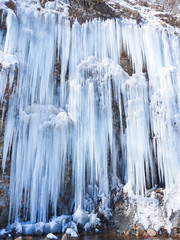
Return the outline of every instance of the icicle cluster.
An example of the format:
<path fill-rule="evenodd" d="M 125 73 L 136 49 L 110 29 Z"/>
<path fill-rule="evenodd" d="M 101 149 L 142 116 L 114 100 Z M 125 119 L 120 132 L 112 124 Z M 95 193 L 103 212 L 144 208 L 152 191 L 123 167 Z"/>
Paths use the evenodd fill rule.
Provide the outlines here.
<path fill-rule="evenodd" d="M 165 188 L 171 188 L 180 174 L 180 134 L 179 130 L 180 111 L 179 107 L 180 95 L 180 68 L 179 37 L 175 35 L 168 35 L 166 31 L 146 24 L 140 26 L 118 20 L 95 20 L 81 25 L 76 21 L 72 24 L 60 14 L 40 12 L 25 8 L 18 8 L 16 16 L 12 11 L 7 16 L 7 33 L 3 39 L 0 33 L 1 53 L 4 57 L 11 56 L 17 56 L 18 62 L 18 77 L 9 100 L 9 107 L 7 116 L 4 143 L 3 168 L 8 154 L 11 154 L 10 209 L 9 217 L 17 221 L 19 214 L 22 210 L 25 218 L 32 222 L 47 221 L 49 213 L 56 216 L 57 210 L 61 204 L 60 200 L 70 189 L 69 210 L 85 209 L 89 210 L 94 199 L 105 199 L 109 197 L 110 186 L 115 186 L 117 178 L 136 194 L 144 195 L 146 189 L 159 184 L 165 184 Z M 126 52 L 135 72 L 131 76 L 126 73 L 120 65 L 122 51 Z M 12 84 L 12 80 L 1 70 L 0 75 L 0 98 L 3 99 L 6 84 Z M 13 74 L 14 70 L 11 65 L 10 70 Z M 91 198 L 91 203 L 86 199 Z"/>

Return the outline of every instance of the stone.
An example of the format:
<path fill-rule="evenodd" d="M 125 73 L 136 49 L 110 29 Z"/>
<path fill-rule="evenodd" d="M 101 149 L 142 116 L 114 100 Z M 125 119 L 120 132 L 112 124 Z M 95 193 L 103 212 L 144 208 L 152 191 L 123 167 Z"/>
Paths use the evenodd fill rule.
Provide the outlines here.
<path fill-rule="evenodd" d="M 18 235 L 16 230 L 17 229 L 13 228 L 10 233 L 13 238 L 17 238 L 21 235 L 20 234 Z M 18 240 L 20 240 L 19 238 Z"/>
<path fill-rule="evenodd" d="M 172 237 L 180 237 L 180 227 L 176 227 L 172 229 L 171 233 Z"/>
<path fill-rule="evenodd" d="M 12 9 L 16 14 L 16 4 L 11 0 L 10 0 L 6 2 L 5 1 L 5 5 L 9 8 Z"/>
<path fill-rule="evenodd" d="M 66 233 L 65 233 L 62 238 L 61 240 L 70 240 L 71 239 L 71 235 Z"/>
<path fill-rule="evenodd" d="M 22 236 L 18 236 L 20 237 L 15 238 L 15 240 L 22 240 L 23 239 Z"/>
<path fill-rule="evenodd" d="M 84 230 L 83 224 L 82 226 L 79 222 L 77 226 L 78 232 L 80 234 L 81 234 L 85 231 Z"/>
<path fill-rule="evenodd" d="M 136 225 L 134 223 L 132 226 L 133 231 L 134 230 L 136 230 Z"/>
<path fill-rule="evenodd" d="M 126 237 L 129 236 L 130 232 L 129 234 L 129 231 L 125 232 L 124 233 L 124 234 Z"/>
<path fill-rule="evenodd" d="M 153 191 L 156 193 L 158 193 L 164 195 L 163 190 L 162 188 L 158 188 Z"/>
<path fill-rule="evenodd" d="M 132 229 L 130 231 L 130 236 L 137 236 L 136 233 L 136 231 Z"/>
<path fill-rule="evenodd" d="M 161 227 L 158 233 L 158 235 L 163 235 L 161 236 L 167 237 L 169 235 L 166 229 L 162 228 Z"/>
<path fill-rule="evenodd" d="M 138 236 L 143 236 L 144 232 L 145 232 L 144 228 L 142 224 L 138 224 L 136 229 Z"/>
<path fill-rule="evenodd" d="M 65 233 L 62 238 L 61 240 L 76 240 L 80 238 L 78 237 L 72 237 L 70 236 L 72 235 Z"/>
<path fill-rule="evenodd" d="M 148 236 L 148 234 L 144 231 L 143 235 L 142 236 L 143 238 L 147 238 Z"/>
<path fill-rule="evenodd" d="M 148 228 L 147 233 L 150 237 L 152 237 L 156 236 L 156 231 L 154 229 L 150 228 Z"/>
<path fill-rule="evenodd" d="M 25 235 L 24 240 L 33 240 L 33 237 L 31 236 L 26 236 Z"/>

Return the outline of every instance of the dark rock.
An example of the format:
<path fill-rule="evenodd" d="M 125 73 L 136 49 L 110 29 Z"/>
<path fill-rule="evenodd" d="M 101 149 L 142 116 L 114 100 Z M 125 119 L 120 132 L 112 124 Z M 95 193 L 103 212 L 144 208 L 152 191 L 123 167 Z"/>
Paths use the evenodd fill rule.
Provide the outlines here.
<path fill-rule="evenodd" d="M 160 17 L 161 21 L 162 21 L 168 24 L 178 28 L 180 27 L 180 18 L 176 17 L 178 16 L 174 16 L 171 14 L 167 13 L 163 14 L 165 13 L 161 14 L 157 14 L 154 16 L 159 17 Z"/>
<path fill-rule="evenodd" d="M 81 23 L 85 22 L 85 21 L 94 19 L 95 18 L 99 18 L 104 19 L 111 18 L 115 17 L 113 12 L 111 8 L 108 6 L 104 0 L 86 0 L 82 1 L 80 0 L 74 1 L 76 0 L 70 0 L 69 3 L 70 3 L 69 14 L 72 19 L 77 18 L 77 20 Z"/>
<path fill-rule="evenodd" d="M 0 135 L 0 229 L 5 228 L 8 224 L 9 206 L 9 189 L 10 171 L 10 162 L 8 158 L 6 168 L 4 173 L 3 175 L 2 169 L 2 165 L 3 147 L 4 129 L 4 124 L 3 122 L 3 127 L 1 128 Z M 1 119 L 0 117 L 0 121 L 1 123 Z"/>
<path fill-rule="evenodd" d="M 7 29 L 6 22 L 7 13 L 4 9 L 0 9 L 0 29 L 2 30 L 6 30 Z"/>
<path fill-rule="evenodd" d="M 137 235 L 139 236 L 143 236 L 145 232 L 143 225 L 140 223 L 139 223 L 136 228 Z"/>
<path fill-rule="evenodd" d="M 160 228 L 159 232 L 158 230 L 158 235 L 162 235 L 163 237 L 167 237 L 169 235 L 166 229 L 162 228 Z"/>
<path fill-rule="evenodd" d="M 141 0 L 137 3 L 141 6 L 149 7 L 149 5 L 148 1 L 142 0 Z"/>
<path fill-rule="evenodd" d="M 10 0 L 7 2 L 5 2 L 5 4 L 8 8 L 12 9 L 16 14 L 16 9 L 17 11 L 16 6 L 16 5 L 14 1 Z"/>
<path fill-rule="evenodd" d="M 172 229 L 171 233 L 172 237 L 180 237 L 180 227 L 176 227 Z"/>
<path fill-rule="evenodd" d="M 109 224 L 112 229 L 117 232 L 121 234 L 125 234 L 124 233 L 129 231 L 130 229 L 129 235 L 135 234 L 136 236 L 136 231 L 132 229 L 132 227 L 134 220 L 134 212 L 136 211 L 133 205 L 128 212 L 128 214 L 127 215 L 127 210 L 130 204 L 128 200 L 127 194 L 123 194 L 125 193 L 121 190 L 115 195 L 116 200 L 114 206 L 113 216 L 112 217 Z M 133 230 L 134 232 L 131 231 Z"/>
<path fill-rule="evenodd" d="M 6 239 L 8 237 L 6 235 L 2 235 L 1 234 L 0 239 Z"/>
<path fill-rule="evenodd" d="M 84 232 L 84 228 L 79 222 L 77 226 L 78 232 L 80 235 Z"/>
<path fill-rule="evenodd" d="M 21 234 L 16 231 L 16 228 L 13 228 L 10 233 L 13 238 L 18 237 L 21 235 Z M 20 240 L 19 238 L 18 240 Z"/>
<path fill-rule="evenodd" d="M 3 228 L 7 226 L 8 222 L 9 206 L 7 201 L 7 205 L 5 206 L 0 205 L 0 228 Z M 3 205 L 5 204 L 1 202 L 6 200 L 4 199 L 5 200 L 1 199 L 0 204 L 2 203 Z M 3 198 L 7 198 L 8 201 L 8 196 L 3 196 Z M 1 194 L 3 194 L 2 192 Z"/>
<path fill-rule="evenodd" d="M 101 221 L 102 224 L 107 225 L 108 223 L 108 219 L 103 215 L 105 214 L 103 214 L 99 212 L 98 212 L 97 216 Z"/>
<path fill-rule="evenodd" d="M 121 51 L 120 56 L 120 64 L 124 71 L 127 72 L 131 77 L 134 72 L 132 64 L 130 58 L 129 58 L 127 53 L 124 49 L 124 51 Z"/>
<path fill-rule="evenodd" d="M 132 229 L 130 229 L 129 234 L 131 236 L 137 236 L 136 231 Z"/>

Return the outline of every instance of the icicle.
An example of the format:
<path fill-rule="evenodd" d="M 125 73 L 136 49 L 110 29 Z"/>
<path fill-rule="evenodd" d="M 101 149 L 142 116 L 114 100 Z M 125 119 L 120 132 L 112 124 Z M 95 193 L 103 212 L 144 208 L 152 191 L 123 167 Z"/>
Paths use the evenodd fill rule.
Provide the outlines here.
<path fill-rule="evenodd" d="M 4 101 L 4 94 L 8 81 L 11 89 L 13 85 L 15 65 L 19 62 L 18 67 L 17 83 L 11 94 L 9 101 L 9 108 L 7 116 L 4 142 L 3 169 L 8 154 L 11 154 L 10 208 L 9 219 L 17 222 L 23 206 L 23 218 L 34 223 L 48 220 L 48 214 L 55 216 L 64 211 L 62 200 L 68 193 L 68 199 L 67 203 L 69 214 L 73 211 L 79 211 L 86 215 L 86 210 L 92 209 L 101 198 L 101 210 L 107 216 L 108 208 L 108 203 L 111 187 L 115 187 L 118 178 L 137 194 L 144 195 L 147 188 L 152 187 L 156 184 L 163 184 L 170 189 L 177 179 L 180 171 L 179 152 L 179 105 L 180 99 L 179 90 L 179 54 L 175 49 L 179 48 L 178 37 L 145 25 L 128 24 L 119 20 L 95 20 L 81 24 L 76 21 L 71 24 L 69 20 L 59 13 L 29 9 L 21 4 L 17 11 L 17 17 L 12 13 L 8 14 L 7 21 L 7 33 L 4 41 L 0 35 L 1 52 L 7 57 L 17 59 L 11 65 L 10 69 L 0 71 L 0 100 Z M 121 51 L 127 52 L 128 62 L 132 64 L 133 72 L 131 77 L 125 72 L 120 64 Z M 88 202 L 87 197 L 91 198 L 91 207 Z"/>

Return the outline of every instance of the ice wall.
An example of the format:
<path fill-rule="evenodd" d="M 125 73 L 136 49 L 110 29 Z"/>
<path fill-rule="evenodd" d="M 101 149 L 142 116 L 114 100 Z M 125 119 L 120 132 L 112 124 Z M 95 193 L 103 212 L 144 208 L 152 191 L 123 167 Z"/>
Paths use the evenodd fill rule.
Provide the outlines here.
<path fill-rule="evenodd" d="M 174 34 L 169 34 L 163 29 L 145 24 L 139 25 L 118 20 L 94 20 L 81 25 L 77 22 L 72 23 L 65 17 L 59 13 L 46 11 L 41 12 L 21 6 L 17 10 L 17 17 L 13 12 L 9 12 L 7 20 L 7 33 L 2 50 L 3 54 L 17 56 L 19 63 L 17 80 L 9 100 L 9 108 L 7 116 L 4 143 L 3 168 L 8 154 L 11 154 L 10 209 L 9 215 L 10 219 L 18 221 L 20 215 L 33 223 L 39 221 L 47 222 L 49 215 L 57 215 L 62 197 L 70 192 L 69 202 L 69 212 L 79 209 L 91 210 L 99 199 L 106 204 L 111 188 L 115 186 L 118 179 L 136 194 L 145 195 L 146 189 L 162 183 L 167 188 L 171 188 L 176 181 L 180 173 L 179 132 L 180 69 L 179 36 Z M 133 75 L 129 76 L 120 65 L 121 51 L 127 52 L 134 69 Z M 0 72 L 0 82 L 8 83 L 8 77 Z M 102 210 L 108 206 L 104 204 Z"/>

